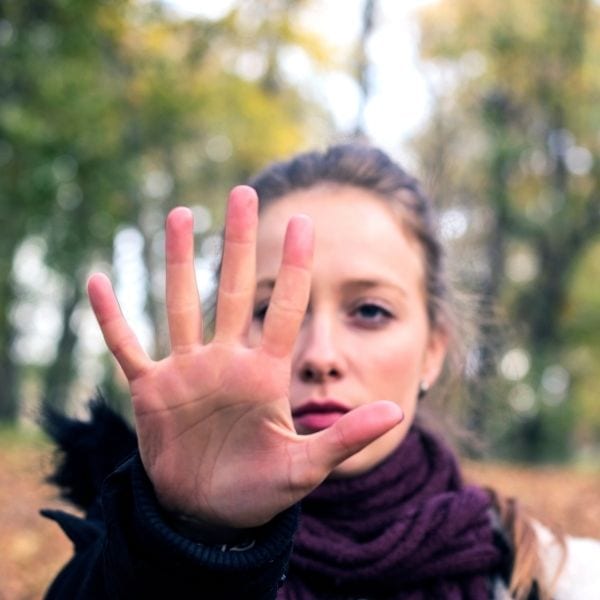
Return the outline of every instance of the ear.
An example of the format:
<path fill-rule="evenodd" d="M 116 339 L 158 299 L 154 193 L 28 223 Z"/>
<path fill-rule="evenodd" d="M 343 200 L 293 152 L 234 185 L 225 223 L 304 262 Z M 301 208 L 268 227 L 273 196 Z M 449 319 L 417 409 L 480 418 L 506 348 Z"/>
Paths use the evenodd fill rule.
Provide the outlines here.
<path fill-rule="evenodd" d="M 432 387 L 437 380 L 442 370 L 447 353 L 449 342 L 449 336 L 446 330 L 439 327 L 431 331 L 425 352 L 423 361 L 422 374 L 422 380 L 428 387 Z"/>

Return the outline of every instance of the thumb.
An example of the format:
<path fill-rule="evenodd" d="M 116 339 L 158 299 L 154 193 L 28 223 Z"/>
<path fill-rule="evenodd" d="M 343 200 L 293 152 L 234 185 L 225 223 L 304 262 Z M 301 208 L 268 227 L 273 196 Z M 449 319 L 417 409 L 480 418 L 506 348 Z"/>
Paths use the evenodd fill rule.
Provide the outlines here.
<path fill-rule="evenodd" d="M 379 401 L 372 404 L 359 407 L 346 414 L 330 427 L 318 433 L 312 438 L 310 452 L 316 462 L 331 470 L 346 459 L 355 454 L 400 423 L 404 418 L 404 413 L 398 405 L 390 401 Z"/>

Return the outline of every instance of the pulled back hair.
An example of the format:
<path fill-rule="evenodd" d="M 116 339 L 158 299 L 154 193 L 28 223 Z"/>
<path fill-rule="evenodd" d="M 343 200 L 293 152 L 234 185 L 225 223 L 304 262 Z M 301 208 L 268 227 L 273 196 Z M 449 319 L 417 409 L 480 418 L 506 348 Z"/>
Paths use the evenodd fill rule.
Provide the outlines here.
<path fill-rule="evenodd" d="M 449 339 L 450 376 L 456 378 L 463 365 L 464 341 L 457 331 L 453 294 L 445 269 L 443 248 L 438 235 L 437 224 L 433 203 L 423 191 L 417 179 L 410 175 L 384 152 L 364 143 L 347 143 L 332 146 L 323 152 L 314 151 L 297 155 L 289 160 L 271 164 L 248 182 L 258 193 L 260 211 L 285 196 L 322 185 L 350 186 L 367 191 L 379 197 L 392 208 L 405 232 L 417 242 L 421 249 L 424 263 L 426 308 L 431 329 L 444 332 Z M 518 600 L 526 600 L 533 593 L 543 600 L 549 600 L 551 596 L 539 557 L 539 546 L 532 521 L 513 499 L 506 498 L 494 490 L 489 490 L 491 499 L 512 547 L 512 559 L 513 565 L 509 587 L 512 596 Z"/>
<path fill-rule="evenodd" d="M 371 192 L 391 204 L 392 208 L 400 213 L 401 223 L 412 237 L 418 241 L 424 253 L 427 311 L 430 323 L 434 328 L 443 327 L 449 317 L 446 307 L 449 292 L 443 268 L 443 251 L 437 235 L 435 217 L 432 204 L 422 190 L 418 180 L 410 175 L 382 151 L 364 144 L 350 143 L 330 147 L 324 152 L 309 152 L 300 154 L 288 161 L 275 163 L 250 180 L 249 184 L 257 191 L 261 209 L 285 195 L 301 190 L 309 189 L 322 184 L 334 184 L 354 187 Z"/>

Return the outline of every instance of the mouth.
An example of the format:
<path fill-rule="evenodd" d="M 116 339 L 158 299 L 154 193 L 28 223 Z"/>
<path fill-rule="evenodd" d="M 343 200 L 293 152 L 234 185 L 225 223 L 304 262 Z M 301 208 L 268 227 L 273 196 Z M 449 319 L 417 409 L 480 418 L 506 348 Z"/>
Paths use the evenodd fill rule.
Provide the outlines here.
<path fill-rule="evenodd" d="M 327 428 L 331 426 L 345 414 L 350 411 L 349 407 L 336 400 L 326 398 L 322 399 L 311 399 L 291 412 L 297 432 L 301 434 L 313 433 Z"/>

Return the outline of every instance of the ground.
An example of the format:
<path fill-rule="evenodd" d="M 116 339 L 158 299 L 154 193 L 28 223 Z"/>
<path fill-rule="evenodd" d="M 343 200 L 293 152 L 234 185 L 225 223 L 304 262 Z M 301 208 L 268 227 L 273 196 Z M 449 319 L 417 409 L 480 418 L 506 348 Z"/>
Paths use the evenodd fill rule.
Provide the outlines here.
<path fill-rule="evenodd" d="M 55 490 L 43 482 L 52 465 L 52 452 L 48 444 L 36 436 L 24 438 L 13 434 L 0 434 L 0 537 L 2 548 L 0 555 L 0 600 L 38 600 L 50 581 L 71 554 L 71 545 L 54 523 L 40 517 L 38 511 L 44 507 L 65 507 L 57 500 Z M 543 520 L 558 524 L 569 534 L 600 538 L 600 477 L 597 469 L 584 471 L 572 468 L 558 467 L 539 469 L 492 464 L 469 464 L 466 468 L 470 478 L 487 485 L 492 485 L 505 494 L 517 496 Z"/>

